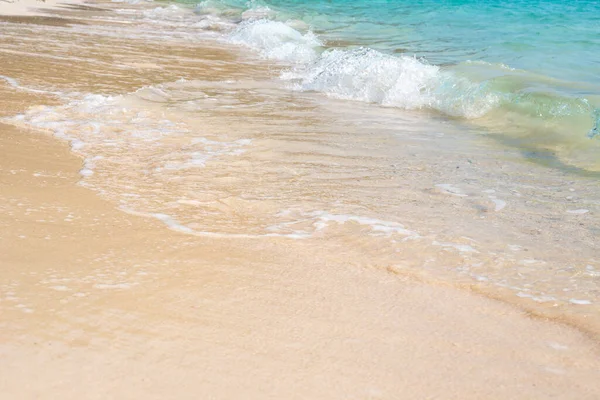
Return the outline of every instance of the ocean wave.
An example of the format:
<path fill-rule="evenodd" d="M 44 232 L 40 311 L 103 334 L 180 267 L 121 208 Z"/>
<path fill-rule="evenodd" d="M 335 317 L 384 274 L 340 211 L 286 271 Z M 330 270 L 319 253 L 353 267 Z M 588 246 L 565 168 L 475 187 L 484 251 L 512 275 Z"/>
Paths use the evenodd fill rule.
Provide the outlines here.
<path fill-rule="evenodd" d="M 479 85 L 440 69 L 440 67 L 428 64 L 414 57 L 388 55 L 368 48 L 362 48 L 354 50 L 341 50 L 335 49 L 326 51 L 312 64 L 286 72 L 281 76 L 285 79 L 295 81 L 295 89 L 317 91 L 339 99 L 355 100 L 406 109 L 415 109 L 428 108 L 435 109 L 449 115 L 470 118 L 480 117 L 498 104 L 501 99 L 498 95 L 487 90 L 485 85 Z"/>
<path fill-rule="evenodd" d="M 248 20 L 239 24 L 237 28 L 228 38 L 231 43 L 244 45 L 252 48 L 258 51 L 265 57 L 271 59 L 295 63 L 304 64 L 312 62 L 317 59 L 318 55 L 317 51 L 323 44 L 313 33 L 309 31 L 303 34 L 282 22 L 265 19 L 258 19 L 256 20 Z"/>
<path fill-rule="evenodd" d="M 265 58 L 287 63 L 290 67 L 279 75 L 295 90 L 320 92 L 332 98 L 365 102 L 408 110 L 429 110 L 449 116 L 473 121 L 487 119 L 481 127 L 498 131 L 519 130 L 518 135 L 526 131 L 548 132 L 548 141 L 555 143 L 576 141 L 582 146 L 586 146 L 580 140 L 599 136 L 600 118 L 597 114 L 599 99 L 572 96 L 570 92 L 577 92 L 569 83 L 517 69 L 505 64 L 476 60 L 466 60 L 459 64 L 441 66 L 430 64 L 426 60 L 401 54 L 389 54 L 368 47 L 327 48 L 327 43 L 312 32 L 311 27 L 301 20 L 287 19 L 291 16 L 255 1 L 244 3 L 206 0 L 196 6 L 195 13 L 202 15 L 202 21 L 195 25 L 204 29 L 221 31 L 228 42 L 252 48 Z"/>
<path fill-rule="evenodd" d="M 487 90 L 486 86 L 477 84 L 413 57 L 388 55 L 372 49 L 364 48 L 352 50 L 331 49 L 321 53 L 324 43 L 310 31 L 302 33 L 283 22 L 264 19 L 259 19 L 241 22 L 229 37 L 229 42 L 247 46 L 257 51 L 266 58 L 292 63 L 292 68 L 281 75 L 283 79 L 291 81 L 296 90 L 322 92 L 334 98 L 375 103 L 385 106 L 407 109 L 431 108 L 452 116 L 475 118 L 484 115 L 501 101 L 501 96 Z"/>
<path fill-rule="evenodd" d="M 229 37 L 229 42 L 246 45 L 260 52 L 264 57 L 290 63 L 290 68 L 281 74 L 281 78 L 290 82 L 295 90 L 321 92 L 333 98 L 366 102 L 409 110 L 427 109 L 439 112 L 445 115 L 473 120 L 489 115 L 493 111 L 510 113 L 538 124 L 544 124 L 550 121 L 556 126 L 560 125 L 577 126 L 585 133 L 594 125 L 588 136 L 596 136 L 598 121 L 591 116 L 595 111 L 594 105 L 586 99 L 569 97 L 553 91 L 538 89 L 548 86 L 543 77 L 537 79 L 525 71 L 519 71 L 502 64 L 467 61 L 464 65 L 476 65 L 481 68 L 489 69 L 485 78 L 471 78 L 458 66 L 440 67 L 414 57 L 386 54 L 370 48 L 346 49 L 330 49 L 323 51 L 325 44 L 310 31 L 303 33 L 282 22 L 262 19 L 241 22 Z M 561 126 L 563 140 L 570 141 L 571 131 Z M 532 90 L 531 86 L 537 86 L 538 90 Z"/>

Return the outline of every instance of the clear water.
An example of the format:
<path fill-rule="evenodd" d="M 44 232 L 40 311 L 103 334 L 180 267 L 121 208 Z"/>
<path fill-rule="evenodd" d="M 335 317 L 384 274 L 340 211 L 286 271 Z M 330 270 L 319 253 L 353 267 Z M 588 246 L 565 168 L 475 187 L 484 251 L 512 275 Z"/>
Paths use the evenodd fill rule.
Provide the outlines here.
<path fill-rule="evenodd" d="M 598 158 L 600 146 L 596 138 L 600 118 L 600 3 L 595 1 L 464 0 L 460 1 L 345 0 L 311 1 L 276 0 L 245 1 L 235 0 L 208 0 L 195 5 L 197 15 L 236 24 L 227 34 L 232 41 L 253 47 L 267 57 L 291 63 L 292 67 L 284 76 L 299 90 L 320 91 L 332 97 L 370 102 L 398 108 L 431 110 L 449 117 L 467 120 L 506 144 L 522 148 L 540 161 L 584 173 L 599 171 Z"/>
<path fill-rule="evenodd" d="M 254 2 L 223 0 L 221 4 L 239 8 L 264 6 L 274 10 L 275 17 L 280 20 L 295 19 L 303 21 L 327 41 L 346 41 L 348 46 L 366 46 L 388 53 L 407 53 L 422 57 L 434 64 L 457 64 L 468 60 L 498 63 L 567 81 L 600 84 L 599 66 L 600 62 L 600 3 L 593 1 L 538 1 L 524 0 L 496 1 L 484 0 L 440 1 L 365 0 L 359 1 L 336 0 L 328 1 L 304 1 L 274 0 Z M 585 88 L 581 88 L 581 95 L 591 94 Z"/>

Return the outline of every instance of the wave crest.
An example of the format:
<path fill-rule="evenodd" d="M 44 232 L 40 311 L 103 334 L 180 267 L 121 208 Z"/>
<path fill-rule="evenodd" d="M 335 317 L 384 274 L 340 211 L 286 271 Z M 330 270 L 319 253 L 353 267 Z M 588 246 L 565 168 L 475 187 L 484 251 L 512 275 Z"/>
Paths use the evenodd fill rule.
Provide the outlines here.
<path fill-rule="evenodd" d="M 411 109 L 432 108 L 449 115 L 470 118 L 476 118 L 485 114 L 501 100 L 498 96 L 486 90 L 485 86 L 477 84 L 456 76 L 446 71 L 442 71 L 440 67 L 428 64 L 413 57 L 388 55 L 369 48 L 362 48 L 354 50 L 328 50 L 316 62 L 303 68 L 297 68 L 282 75 L 284 79 L 296 80 L 296 89 L 323 92 L 335 98 L 375 103 L 385 106 Z"/>
<path fill-rule="evenodd" d="M 303 34 L 282 22 L 265 19 L 243 21 L 237 28 L 229 38 L 232 43 L 245 45 L 258 51 L 266 58 L 296 63 L 309 63 L 315 60 L 318 56 L 317 49 L 324 44 L 310 31 L 305 34 Z"/>
<path fill-rule="evenodd" d="M 548 78 L 512 68 L 504 64 L 495 64 L 480 60 L 468 60 L 456 65 L 442 67 L 430 64 L 423 60 L 403 55 L 388 54 L 369 48 L 334 48 L 325 50 L 325 45 L 303 21 L 291 20 L 279 10 L 275 11 L 259 1 L 249 1 L 244 5 L 218 0 L 205 0 L 197 6 L 196 12 L 204 15 L 215 13 L 237 25 L 226 37 L 232 43 L 244 45 L 258 51 L 263 57 L 292 64 L 280 77 L 291 82 L 296 90 L 321 92 L 333 98 L 360 101 L 404 109 L 430 109 L 449 116 L 473 120 L 488 116 L 496 121 L 502 131 L 509 115 L 515 120 L 511 126 L 532 124 L 536 126 L 563 125 L 586 131 L 589 137 L 598 136 L 599 117 L 591 118 L 597 107 L 597 100 L 568 96 L 569 88 L 555 88 L 557 82 L 548 82 Z"/>

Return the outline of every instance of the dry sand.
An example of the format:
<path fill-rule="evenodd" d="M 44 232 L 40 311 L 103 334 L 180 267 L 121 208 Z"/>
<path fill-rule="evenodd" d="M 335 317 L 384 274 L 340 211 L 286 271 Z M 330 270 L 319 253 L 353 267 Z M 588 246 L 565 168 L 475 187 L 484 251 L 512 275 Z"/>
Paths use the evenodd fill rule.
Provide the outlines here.
<path fill-rule="evenodd" d="M 73 1 L 55 0 L 0 0 L 0 15 L 13 16 L 43 16 L 48 11 L 76 6 L 78 4 L 82 3 L 82 1 L 72 0 Z"/>
<path fill-rule="evenodd" d="M 160 222 L 125 214 L 91 191 L 77 185 L 82 161 L 70 153 L 67 145 L 46 134 L 0 124 L 0 399 L 533 399 L 600 399 L 600 353 L 597 342 L 571 327 L 528 317 L 525 313 L 502 303 L 444 285 L 428 285 L 384 268 L 357 265 L 353 260 L 360 258 L 360 248 L 338 254 L 283 238 L 264 240 L 195 237 L 170 231 Z M 0 117 L 23 112 L 30 104 L 53 104 L 57 99 L 18 91 L 0 81 Z"/>

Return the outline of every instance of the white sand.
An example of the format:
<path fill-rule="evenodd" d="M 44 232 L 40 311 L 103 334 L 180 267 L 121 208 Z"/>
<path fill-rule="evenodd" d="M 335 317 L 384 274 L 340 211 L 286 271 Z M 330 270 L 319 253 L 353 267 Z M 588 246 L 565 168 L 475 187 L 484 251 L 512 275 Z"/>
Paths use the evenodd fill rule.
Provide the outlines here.
<path fill-rule="evenodd" d="M 54 9 L 60 8 L 63 4 L 73 4 L 82 3 L 82 1 L 74 0 L 67 1 L 61 0 L 0 0 L 0 15 L 21 16 L 33 16 L 46 15 Z"/>

